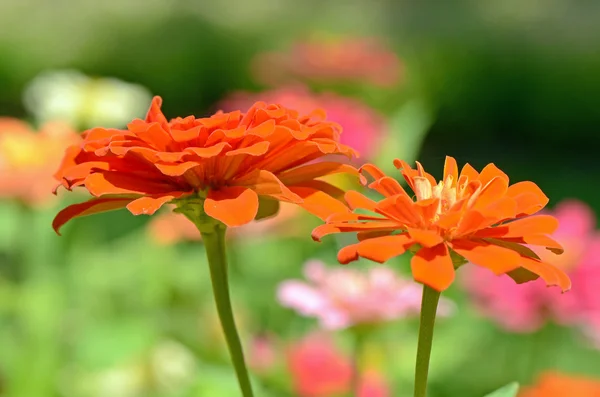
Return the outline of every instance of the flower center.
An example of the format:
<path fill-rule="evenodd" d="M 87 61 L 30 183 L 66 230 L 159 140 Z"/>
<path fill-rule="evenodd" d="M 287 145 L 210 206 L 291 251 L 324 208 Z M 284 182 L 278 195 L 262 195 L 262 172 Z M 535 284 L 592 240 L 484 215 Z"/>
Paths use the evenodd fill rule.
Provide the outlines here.
<path fill-rule="evenodd" d="M 417 201 L 421 201 L 433 199 L 439 200 L 433 221 L 437 220 L 439 216 L 448 211 L 457 201 L 457 189 L 454 185 L 452 175 L 448 175 L 444 181 L 440 181 L 437 185 L 433 186 L 428 178 L 421 176 L 414 177 L 414 183 L 416 198 Z"/>

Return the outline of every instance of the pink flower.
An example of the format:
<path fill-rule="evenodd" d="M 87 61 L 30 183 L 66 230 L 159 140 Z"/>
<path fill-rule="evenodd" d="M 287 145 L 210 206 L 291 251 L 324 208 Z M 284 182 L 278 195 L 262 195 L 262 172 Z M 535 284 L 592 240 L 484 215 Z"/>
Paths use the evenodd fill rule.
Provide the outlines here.
<path fill-rule="evenodd" d="M 294 85 L 259 93 L 241 92 L 234 93 L 219 104 L 219 107 L 225 111 L 248 107 L 258 100 L 266 101 L 270 103 L 276 103 L 296 109 L 301 113 L 309 111 L 317 107 L 322 108 L 327 112 L 328 120 L 336 122 L 342 126 L 344 132 L 341 136 L 341 143 L 355 148 L 360 154 L 362 159 L 374 156 L 382 143 L 383 136 L 386 128 L 383 116 L 358 100 L 337 95 L 333 93 L 326 93 L 318 94 L 312 93 L 305 87 L 301 85 Z"/>
<path fill-rule="evenodd" d="M 273 369 L 277 362 L 278 357 L 275 338 L 266 334 L 264 335 L 257 335 L 252 338 L 248 351 L 248 366 L 254 371 L 261 374 L 266 373 Z"/>
<path fill-rule="evenodd" d="M 563 325 L 579 325 L 600 346 L 600 262 L 600 233 L 595 230 L 595 217 L 591 209 L 584 203 L 574 200 L 568 200 L 559 204 L 553 212 L 560 225 L 553 237 L 565 247 L 565 252 L 562 256 L 551 255 L 544 250 L 535 249 L 536 253 L 544 260 L 555 265 L 568 273 L 573 285 L 572 289 L 567 295 L 545 287 L 545 283 L 539 280 L 521 285 L 516 285 L 505 275 L 497 277 L 488 272 L 473 266 L 463 280 L 466 289 L 473 299 L 475 305 L 483 315 L 493 320 L 506 330 L 516 332 L 532 332 L 541 328 L 548 320 Z"/>
<path fill-rule="evenodd" d="M 313 260 L 306 263 L 304 267 L 304 273 L 308 282 L 297 280 L 289 280 L 280 284 L 277 292 L 279 301 L 283 306 L 291 308 L 304 316 L 318 318 L 322 328 L 331 330 L 347 328 L 354 325 L 378 323 L 413 315 L 419 315 L 420 309 L 422 285 L 399 277 L 390 268 L 380 265 L 374 266 L 367 272 L 339 267 L 328 269 L 322 262 Z M 441 299 L 439 309 L 440 316 L 448 315 L 453 309 L 453 305 L 447 300 Z"/>
<path fill-rule="evenodd" d="M 382 42 L 375 38 L 346 37 L 332 40 L 313 39 L 295 43 L 288 51 L 262 53 L 257 56 L 253 63 L 253 69 L 256 80 L 264 84 L 273 86 L 297 81 L 304 82 L 308 81 L 320 83 L 335 82 L 349 82 L 368 83 L 379 86 L 388 87 L 396 85 L 400 80 L 403 70 L 403 66 L 397 55 L 385 46 Z"/>
<path fill-rule="evenodd" d="M 291 373 L 294 390 L 299 397 L 324 397 L 341 395 L 350 391 L 350 387 L 353 369 L 349 358 L 338 352 L 330 339 L 322 335 L 312 335 L 291 346 L 288 351 L 288 366 Z M 377 372 L 370 370 L 360 375 L 358 397 L 390 397 L 391 393 L 389 387 L 381 376 Z"/>

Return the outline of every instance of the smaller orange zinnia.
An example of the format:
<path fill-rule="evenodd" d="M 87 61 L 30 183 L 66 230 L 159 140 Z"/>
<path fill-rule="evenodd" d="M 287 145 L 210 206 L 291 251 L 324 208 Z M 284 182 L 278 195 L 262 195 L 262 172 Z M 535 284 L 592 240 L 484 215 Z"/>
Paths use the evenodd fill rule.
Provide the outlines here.
<path fill-rule="evenodd" d="M 367 185 L 366 174 L 375 179 L 367 186 L 385 196 L 383 200 L 376 202 L 355 191 L 346 192 L 345 198 L 350 208 L 370 211 L 372 215 L 342 211 L 329 217 L 326 224 L 318 227 L 313 232 L 313 239 L 317 241 L 329 233 L 358 232 L 358 243 L 344 247 L 338 254 L 339 263 L 346 264 L 361 257 L 382 263 L 409 250 L 416 252 L 410 263 L 414 279 L 439 291 L 449 288 L 455 277 L 455 268 L 467 261 L 489 269 L 498 275 L 506 273 L 519 283 L 542 277 L 548 285 L 559 285 L 565 292 L 572 285 L 567 275 L 553 265 L 542 262 L 535 253 L 524 245 L 542 246 L 556 254 L 562 253 L 562 247 L 548 235 L 554 232 L 558 226 L 558 221 L 550 215 L 532 215 L 541 210 L 548 203 L 548 199 L 535 183 L 527 181 L 509 185 L 509 177 L 493 164 L 487 165 L 480 173 L 467 163 L 459 174 L 455 158 L 446 157 L 444 179 L 438 183 L 418 162 L 416 171 L 403 161 L 395 159 L 394 163 L 416 196 L 414 201 L 396 180 L 386 175 L 374 165 L 366 164 L 360 170 L 362 184 Z"/>
<path fill-rule="evenodd" d="M 136 119 L 128 125 L 126 130 L 101 128 L 94 128 L 83 133 L 83 141 L 68 148 L 56 177 L 65 188 L 84 187 L 95 197 L 86 202 L 67 207 L 56 216 L 52 226 L 57 232 L 62 225 L 73 218 L 126 207 L 133 215 L 152 214 L 165 204 L 195 198 L 200 212 L 229 226 L 240 226 L 251 222 L 258 214 L 260 198 L 294 203 L 323 219 L 333 212 L 345 209 L 345 205 L 332 196 L 343 196 L 343 191 L 318 178 L 335 173 L 358 173 L 353 166 L 336 162 L 314 161 L 329 155 L 355 156 L 355 151 L 339 142 L 341 127 L 337 124 L 326 120 L 324 111 L 317 110 L 305 115 L 279 105 L 257 102 L 245 113 L 238 111 L 228 113 L 218 112 L 209 118 L 179 117 L 168 121 L 160 109 L 162 101 L 160 97 L 154 97 L 145 120 Z"/>
<path fill-rule="evenodd" d="M 517 396 L 522 397 L 596 397 L 600 396 L 600 379 L 595 379 L 579 375 L 571 375 L 553 371 L 549 371 L 544 373 L 540 376 L 536 385 L 523 388 Z"/>

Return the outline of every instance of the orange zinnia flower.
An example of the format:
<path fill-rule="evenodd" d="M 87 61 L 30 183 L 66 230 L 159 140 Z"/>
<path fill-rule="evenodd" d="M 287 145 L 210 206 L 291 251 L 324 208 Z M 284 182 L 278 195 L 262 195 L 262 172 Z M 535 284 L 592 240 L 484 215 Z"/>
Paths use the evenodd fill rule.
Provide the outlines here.
<path fill-rule="evenodd" d="M 253 220 L 257 214 L 260 196 L 281 201 L 296 203 L 323 219 L 333 212 L 343 210 L 346 206 L 331 196 L 344 195 L 341 190 L 316 178 L 340 172 L 356 173 L 356 169 L 351 166 L 334 162 L 311 162 L 321 157 L 332 154 L 356 155 L 353 149 L 338 142 L 342 130 L 338 124 L 326 121 L 324 111 L 318 110 L 301 117 L 298 112 L 279 106 L 257 102 L 245 113 L 238 111 L 227 113 L 219 112 L 208 118 L 175 118 L 168 122 L 160 109 L 162 101 L 160 97 L 154 97 L 145 120 L 136 119 L 128 125 L 127 130 L 96 128 L 86 131 L 80 144 L 69 147 L 56 176 L 68 190 L 82 185 L 96 198 L 67 207 L 56 216 L 52 226 L 57 232 L 62 225 L 72 218 L 125 207 L 133 214 L 152 214 L 166 203 L 194 196 L 202 201 L 204 213 L 228 226 L 241 226 Z"/>
<path fill-rule="evenodd" d="M 580 397 L 595 397 L 600 396 L 600 380 L 578 375 L 571 375 L 550 371 L 542 374 L 535 386 L 526 387 L 517 395 L 520 397 L 563 397 L 567 396 Z"/>
<path fill-rule="evenodd" d="M 31 206 L 43 206 L 53 203 L 47 192 L 56 184 L 52 174 L 60 162 L 61 158 L 60 150 L 66 146 L 78 141 L 80 137 L 69 125 L 59 122 L 48 122 L 44 124 L 36 131 L 28 124 L 20 120 L 0 117 L 0 197 L 15 198 Z"/>
<path fill-rule="evenodd" d="M 549 285 L 558 285 L 565 291 L 570 288 L 570 280 L 561 270 L 540 260 L 534 252 L 522 244 L 542 246 L 557 254 L 563 253 L 562 247 L 549 236 L 558 226 L 557 220 L 549 215 L 528 216 L 540 211 L 549 200 L 534 183 L 527 181 L 509 185 L 509 177 L 491 163 L 479 173 L 467 163 L 459 174 L 455 159 L 447 156 L 444 171 L 444 180 L 438 183 L 417 161 L 417 170 L 412 169 L 405 161 L 395 160 L 394 164 L 415 194 L 416 200 L 410 197 L 396 180 L 386 175 L 374 165 L 366 164 L 360 170 L 362 184 L 367 184 L 365 174 L 375 178 L 368 186 L 386 197 L 382 201 L 376 202 L 355 191 L 346 192 L 345 198 L 351 208 L 371 211 L 373 215 L 360 214 L 342 211 L 329 217 L 326 224 L 313 230 L 313 239 L 318 240 L 328 234 L 344 232 L 358 232 L 358 242 L 341 249 L 338 254 L 339 263 L 347 264 L 361 257 L 382 263 L 409 250 L 416 252 L 410 263 L 414 279 L 439 291 L 449 288 L 455 277 L 455 265 L 468 261 L 491 270 L 496 274 L 508 274 L 520 283 L 540 277 Z"/>

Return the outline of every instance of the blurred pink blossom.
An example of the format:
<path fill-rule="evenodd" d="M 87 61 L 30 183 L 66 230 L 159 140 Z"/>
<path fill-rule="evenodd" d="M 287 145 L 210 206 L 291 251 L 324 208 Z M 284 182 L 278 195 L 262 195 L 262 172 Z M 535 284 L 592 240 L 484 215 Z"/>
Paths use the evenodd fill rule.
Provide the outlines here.
<path fill-rule="evenodd" d="M 297 236 L 302 234 L 302 226 L 299 220 L 301 213 L 296 205 L 285 203 L 280 203 L 280 210 L 276 216 L 252 222 L 240 228 L 230 228 L 227 233 L 228 238 L 242 237 L 247 239 L 262 238 L 266 235 L 273 235 L 289 237 Z M 158 214 L 151 218 L 148 228 L 148 232 L 151 238 L 156 242 L 162 245 L 170 245 L 185 241 L 197 241 L 201 240 L 200 233 L 194 224 L 187 219 L 184 215 L 169 211 Z"/>
<path fill-rule="evenodd" d="M 533 248 L 541 259 L 559 267 L 568 273 L 572 281 L 572 290 L 562 295 L 559 291 L 546 287 L 544 282 L 540 280 L 517 286 L 509 277 L 504 275 L 497 277 L 484 269 L 472 266 L 468 272 L 465 268 L 463 283 L 476 306 L 483 315 L 493 320 L 506 330 L 514 332 L 533 332 L 541 328 L 548 320 L 563 325 L 579 325 L 600 348 L 600 274 L 600 233 L 595 228 L 595 215 L 587 205 L 577 200 L 568 200 L 558 204 L 553 213 L 559 221 L 560 225 L 553 237 L 563 245 L 565 252 L 562 256 L 551 255 L 543 249 Z"/>
<path fill-rule="evenodd" d="M 383 42 L 375 38 L 361 37 L 352 37 L 338 38 L 326 40 L 314 37 L 308 40 L 295 43 L 286 51 L 260 53 L 254 60 L 252 67 L 256 80 L 264 84 L 273 86 L 297 81 L 304 82 L 310 81 L 319 83 L 342 82 L 368 83 L 378 86 L 389 87 L 398 84 L 403 74 L 403 64 L 395 53 L 385 46 Z"/>
<path fill-rule="evenodd" d="M 276 364 L 278 359 L 278 355 L 275 338 L 273 336 L 266 334 L 260 334 L 262 335 L 257 335 L 252 338 L 248 351 L 248 367 L 257 373 L 266 373 L 273 369 Z"/>
<path fill-rule="evenodd" d="M 291 346 L 288 351 L 288 366 L 291 373 L 294 390 L 299 397 L 322 397 L 337 396 L 349 392 L 353 370 L 350 359 L 341 354 L 335 347 L 331 339 L 323 335 L 314 334 Z M 358 397 L 391 397 L 391 390 L 381 375 L 374 370 L 366 370 L 359 378 L 359 384 Z"/>
<path fill-rule="evenodd" d="M 308 282 L 297 280 L 288 280 L 279 285 L 277 293 L 279 302 L 284 306 L 294 309 L 303 316 L 317 317 L 322 328 L 332 330 L 345 328 L 360 324 L 373 324 L 419 314 L 422 290 L 421 285 L 400 277 L 390 268 L 380 265 L 376 265 L 365 272 L 350 268 L 337 267 L 328 269 L 323 262 L 314 260 L 306 263 L 304 267 L 304 273 Z M 448 316 L 454 308 L 451 302 L 442 297 L 438 310 L 439 315 Z"/>
<path fill-rule="evenodd" d="M 362 160 L 370 158 L 375 155 L 382 143 L 383 136 L 386 128 L 383 116 L 358 100 L 337 95 L 333 93 L 326 93 L 316 94 L 311 92 L 305 87 L 301 85 L 293 85 L 259 93 L 241 92 L 234 93 L 220 103 L 219 107 L 225 111 L 231 111 L 237 109 L 245 109 L 257 101 L 262 101 L 281 104 L 294 109 L 302 113 L 309 113 L 316 108 L 323 108 L 327 113 L 327 119 L 339 123 L 343 129 L 341 137 L 341 142 L 359 151 Z"/>

